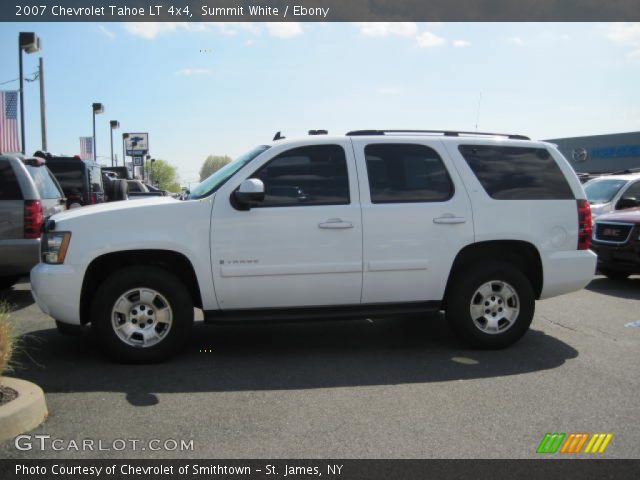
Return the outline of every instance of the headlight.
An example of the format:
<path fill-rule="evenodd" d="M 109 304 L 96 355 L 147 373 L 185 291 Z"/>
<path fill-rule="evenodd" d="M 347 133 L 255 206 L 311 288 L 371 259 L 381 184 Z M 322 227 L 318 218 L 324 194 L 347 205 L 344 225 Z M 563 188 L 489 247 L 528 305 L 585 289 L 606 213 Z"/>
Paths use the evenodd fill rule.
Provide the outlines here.
<path fill-rule="evenodd" d="M 41 243 L 42 261 L 49 264 L 63 264 L 67 251 L 71 236 L 71 232 L 48 232 L 43 235 Z"/>

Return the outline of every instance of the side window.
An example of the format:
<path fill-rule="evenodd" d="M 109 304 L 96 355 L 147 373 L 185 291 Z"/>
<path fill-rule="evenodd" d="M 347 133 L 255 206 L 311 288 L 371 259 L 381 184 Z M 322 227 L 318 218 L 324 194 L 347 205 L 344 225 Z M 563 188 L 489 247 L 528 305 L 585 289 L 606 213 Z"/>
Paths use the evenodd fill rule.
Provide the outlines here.
<path fill-rule="evenodd" d="M 44 199 L 54 199 L 61 198 L 62 194 L 58 189 L 58 187 L 52 178 L 48 169 L 44 166 L 39 166 L 27 165 L 26 167 L 29 173 L 32 178 L 41 198 Z"/>
<path fill-rule="evenodd" d="M 417 144 L 406 144 L 394 143 L 392 144 L 370 144 L 365 147 L 365 153 L 367 172 L 372 203 L 395 203 L 434 202 L 445 201 L 452 197 L 454 191 L 452 182 L 446 169 L 438 153 L 426 146 Z"/>
<path fill-rule="evenodd" d="M 282 153 L 270 161 L 251 176 L 261 180 L 265 186 L 265 199 L 259 206 L 263 207 L 301 206 L 312 205 L 338 205 L 350 203 L 348 174 L 345 152 L 340 145 L 315 145 L 292 149 Z"/>
<path fill-rule="evenodd" d="M 562 172 L 549 152 L 542 148 L 479 145 L 460 145 L 459 150 L 489 196 L 499 200 L 546 200 L 575 199 L 573 193 Z"/>
<path fill-rule="evenodd" d="M 22 194 L 12 167 L 8 161 L 0 161 L 0 200 L 22 200 Z"/>
<path fill-rule="evenodd" d="M 622 198 L 635 198 L 640 200 L 640 180 L 632 185 L 623 193 Z"/>

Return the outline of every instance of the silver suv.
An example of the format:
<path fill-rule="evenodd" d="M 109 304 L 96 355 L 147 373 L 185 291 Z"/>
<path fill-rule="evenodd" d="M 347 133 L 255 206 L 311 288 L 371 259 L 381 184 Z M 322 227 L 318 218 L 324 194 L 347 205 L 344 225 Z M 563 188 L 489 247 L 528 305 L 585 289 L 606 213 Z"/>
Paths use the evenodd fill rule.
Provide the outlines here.
<path fill-rule="evenodd" d="M 39 262 L 40 232 L 42 223 L 47 217 L 65 210 L 65 199 L 59 184 L 48 169 L 43 159 L 35 158 L 22 159 L 14 156 L 0 156 L 0 290 L 10 288 L 23 275 L 28 274 L 31 268 Z"/>

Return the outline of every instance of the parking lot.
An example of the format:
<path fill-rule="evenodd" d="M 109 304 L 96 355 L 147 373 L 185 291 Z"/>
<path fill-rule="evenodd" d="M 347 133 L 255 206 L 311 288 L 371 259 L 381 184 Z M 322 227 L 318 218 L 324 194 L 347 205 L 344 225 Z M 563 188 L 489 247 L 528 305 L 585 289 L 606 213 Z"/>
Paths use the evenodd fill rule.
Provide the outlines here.
<path fill-rule="evenodd" d="M 640 328 L 624 326 L 640 319 L 640 276 L 620 283 L 597 276 L 585 290 L 538 303 L 532 330 L 514 347 L 500 351 L 463 350 L 448 330 L 443 318 L 266 325 L 207 326 L 197 323 L 188 350 L 165 364 L 135 366 L 110 363 L 98 352 L 90 336 L 68 337 L 59 335 L 50 318 L 42 314 L 32 300 L 28 284 L 20 284 L 5 299 L 15 305 L 12 317 L 23 340 L 16 376 L 38 383 L 45 391 L 50 413 L 48 421 L 32 433 L 68 440 L 89 438 L 109 444 L 115 439 L 160 439 L 193 440 L 193 451 L 165 451 L 17 451 L 12 441 L 3 443 L 0 456 L 12 458 L 160 458 L 304 458 L 536 458 L 536 447 L 546 432 L 612 432 L 614 437 L 602 458 L 640 458 L 640 426 L 638 422 Z"/>

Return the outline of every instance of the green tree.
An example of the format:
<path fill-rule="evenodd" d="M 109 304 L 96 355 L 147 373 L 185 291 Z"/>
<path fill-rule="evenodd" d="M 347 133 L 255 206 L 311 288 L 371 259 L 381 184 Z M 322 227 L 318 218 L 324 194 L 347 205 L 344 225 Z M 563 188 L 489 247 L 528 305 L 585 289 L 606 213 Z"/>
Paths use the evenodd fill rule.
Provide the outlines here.
<path fill-rule="evenodd" d="M 202 181 L 221 168 L 233 160 L 229 156 L 225 155 L 224 156 L 216 155 L 209 155 L 203 164 L 200 170 L 200 181 Z"/>
<path fill-rule="evenodd" d="M 180 192 L 179 178 L 177 174 L 177 169 L 166 161 L 161 159 L 156 159 L 153 163 L 149 159 L 145 163 L 145 172 L 148 176 L 153 184 L 158 186 L 158 188 L 172 192 Z"/>

